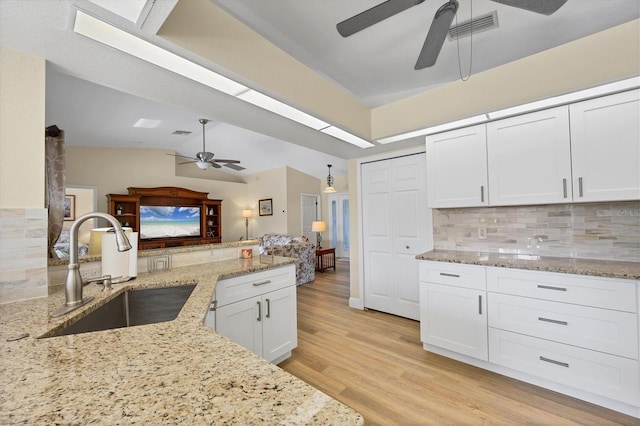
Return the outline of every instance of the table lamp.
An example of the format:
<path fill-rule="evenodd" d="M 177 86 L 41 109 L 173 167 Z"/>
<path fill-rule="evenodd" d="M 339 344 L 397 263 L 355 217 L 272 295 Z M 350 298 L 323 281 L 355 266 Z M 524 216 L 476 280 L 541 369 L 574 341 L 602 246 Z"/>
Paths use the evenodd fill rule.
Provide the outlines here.
<path fill-rule="evenodd" d="M 321 248 L 321 244 L 322 238 L 321 233 L 325 231 L 326 231 L 326 223 L 323 221 L 313 221 L 312 224 L 312 232 L 316 232 L 317 234 L 317 248 Z"/>
<path fill-rule="evenodd" d="M 253 216 L 252 211 L 253 210 L 248 209 L 244 209 L 241 214 L 244 219 L 245 217 L 245 221 L 246 233 L 245 239 L 248 240 L 248 219 L 252 217 Z"/>

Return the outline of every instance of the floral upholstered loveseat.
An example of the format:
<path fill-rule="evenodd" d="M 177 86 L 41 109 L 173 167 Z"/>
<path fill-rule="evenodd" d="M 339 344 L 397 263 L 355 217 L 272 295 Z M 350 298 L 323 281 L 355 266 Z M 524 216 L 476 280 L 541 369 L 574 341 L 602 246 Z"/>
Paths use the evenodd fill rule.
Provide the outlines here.
<path fill-rule="evenodd" d="M 294 237 L 278 234 L 266 234 L 259 239 L 259 246 L 260 254 L 264 254 L 295 258 L 297 258 L 296 269 L 296 284 L 299 285 L 313 281 L 315 278 L 315 245 L 305 237 Z"/>

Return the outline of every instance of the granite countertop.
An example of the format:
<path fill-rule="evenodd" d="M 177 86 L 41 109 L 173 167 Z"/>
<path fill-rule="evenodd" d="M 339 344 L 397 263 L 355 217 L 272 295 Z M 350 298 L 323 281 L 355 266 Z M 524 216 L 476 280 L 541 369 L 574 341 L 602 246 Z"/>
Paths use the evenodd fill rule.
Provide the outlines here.
<path fill-rule="evenodd" d="M 261 263 L 259 258 L 227 260 L 175 269 L 166 272 L 141 274 L 133 281 L 115 286 L 112 292 L 102 292 L 97 285 L 85 286 L 84 295 L 97 297 L 94 301 L 62 317 L 50 319 L 49 314 L 64 304 L 63 286 L 50 287 L 49 297 L 0 305 L 0 369 L 1 375 L 0 424 L 257 424 L 363 424 L 363 418 L 356 412 L 205 326 L 203 322 L 218 279 L 294 263 L 294 259 L 274 257 L 273 263 Z M 189 284 L 198 283 L 178 317 L 169 322 L 50 338 L 40 338 L 84 315 L 127 289 Z M 6 339 L 28 332 L 28 337 L 13 342 Z"/>
<path fill-rule="evenodd" d="M 640 262 L 631 262 L 598 260 L 540 256 L 467 251 L 443 250 L 433 250 L 416 256 L 416 259 L 422 260 L 466 264 L 509 268 L 574 274 L 640 280 Z"/>

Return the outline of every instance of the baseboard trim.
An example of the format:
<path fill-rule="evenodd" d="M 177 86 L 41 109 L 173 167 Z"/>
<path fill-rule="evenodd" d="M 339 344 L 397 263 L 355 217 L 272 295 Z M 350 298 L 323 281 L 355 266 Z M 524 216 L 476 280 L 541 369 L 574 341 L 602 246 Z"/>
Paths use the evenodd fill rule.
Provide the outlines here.
<path fill-rule="evenodd" d="M 357 309 L 364 310 L 364 307 L 363 300 L 358 298 L 350 298 L 349 301 L 349 307 Z"/>

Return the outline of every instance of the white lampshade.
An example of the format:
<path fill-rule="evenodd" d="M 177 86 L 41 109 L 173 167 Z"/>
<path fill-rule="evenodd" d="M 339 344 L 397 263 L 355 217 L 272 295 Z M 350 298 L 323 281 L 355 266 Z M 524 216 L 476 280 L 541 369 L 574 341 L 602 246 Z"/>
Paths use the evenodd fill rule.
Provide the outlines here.
<path fill-rule="evenodd" d="M 242 210 L 241 216 L 244 218 L 251 218 L 253 215 L 252 210 L 248 209 L 244 209 L 246 210 Z"/>
<path fill-rule="evenodd" d="M 335 193 L 337 192 L 335 188 L 332 186 L 328 186 L 322 191 L 325 193 Z"/>
<path fill-rule="evenodd" d="M 323 221 L 313 221 L 312 224 L 312 232 L 322 232 L 326 231 L 326 223 Z"/>

